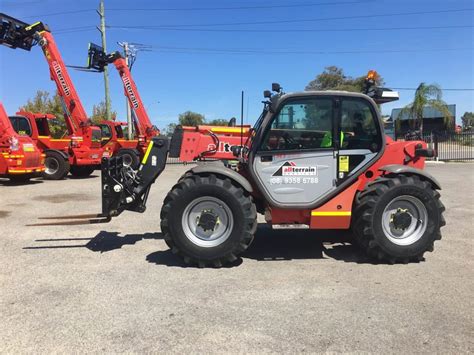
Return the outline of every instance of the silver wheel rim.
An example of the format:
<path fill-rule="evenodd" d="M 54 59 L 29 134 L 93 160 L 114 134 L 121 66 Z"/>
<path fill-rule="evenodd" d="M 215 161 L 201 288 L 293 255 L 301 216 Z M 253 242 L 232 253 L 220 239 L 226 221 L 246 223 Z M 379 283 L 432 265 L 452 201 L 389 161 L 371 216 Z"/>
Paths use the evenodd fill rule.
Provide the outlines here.
<path fill-rule="evenodd" d="M 52 175 L 58 172 L 59 168 L 59 163 L 56 158 L 51 157 L 47 157 L 45 161 L 45 170 L 46 174 L 51 175 Z"/>
<path fill-rule="evenodd" d="M 123 154 L 122 156 L 123 166 L 128 167 L 130 167 L 132 164 L 132 156 L 131 158 L 130 154 Z"/>
<path fill-rule="evenodd" d="M 201 247 L 214 247 L 219 245 L 229 238 L 233 228 L 233 216 L 229 207 L 221 200 L 217 198 L 209 196 L 205 196 L 196 199 L 189 203 L 182 215 L 182 227 L 186 236 L 192 243 Z M 212 214 L 218 219 L 214 229 L 205 231 L 199 224 L 199 221 L 202 214 L 207 212 Z"/>
<path fill-rule="evenodd" d="M 426 231 L 428 220 L 428 214 L 425 206 L 422 201 L 415 197 L 407 195 L 395 197 L 385 208 L 382 217 L 382 224 L 383 230 L 387 238 L 393 243 L 397 245 L 404 246 L 412 245 L 420 239 Z M 394 217 L 397 212 L 407 213 L 411 218 L 410 224 L 405 228 L 396 228 L 396 227 L 393 221 Z"/>

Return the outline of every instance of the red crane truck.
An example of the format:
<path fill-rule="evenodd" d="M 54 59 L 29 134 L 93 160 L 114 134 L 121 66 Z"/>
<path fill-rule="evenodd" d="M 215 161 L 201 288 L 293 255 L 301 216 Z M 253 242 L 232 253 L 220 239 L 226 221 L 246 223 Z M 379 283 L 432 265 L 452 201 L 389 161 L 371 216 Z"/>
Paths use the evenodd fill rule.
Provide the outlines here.
<path fill-rule="evenodd" d="M 44 170 L 44 156 L 29 137 L 25 135 L 17 133 L 8 117 L 1 102 L 0 104 L 0 177 L 5 177 L 15 181 L 26 181 L 33 177 L 40 175 Z M 26 130 L 26 127 L 20 127 L 21 130 Z"/>
<path fill-rule="evenodd" d="M 63 179 L 70 171 L 73 176 L 82 177 L 90 175 L 100 164 L 104 151 L 102 147 L 100 127 L 94 126 L 88 118 L 52 35 L 47 26 L 40 22 L 30 25 L 4 14 L 0 14 L 0 44 L 14 49 L 19 48 L 29 51 L 37 43 L 42 49 L 50 70 L 51 78 L 55 83 L 62 101 L 68 133 L 63 139 L 53 139 L 46 128 L 47 121 L 37 115 L 20 112 L 19 114 L 29 120 L 33 132 L 39 133 L 32 138 L 37 142 L 38 146 L 46 155 L 45 162 L 46 169 L 43 176 L 47 179 Z M 38 120 L 43 120 L 38 127 Z M 37 125 L 37 129 L 32 128 Z"/>

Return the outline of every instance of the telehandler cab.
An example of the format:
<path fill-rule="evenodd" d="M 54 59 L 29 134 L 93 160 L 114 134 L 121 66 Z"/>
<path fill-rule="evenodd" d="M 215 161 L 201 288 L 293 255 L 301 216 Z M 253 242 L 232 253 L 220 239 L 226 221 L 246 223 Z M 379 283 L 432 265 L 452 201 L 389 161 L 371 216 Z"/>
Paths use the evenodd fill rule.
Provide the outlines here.
<path fill-rule="evenodd" d="M 6 177 L 13 181 L 28 181 L 30 178 L 39 176 L 44 170 L 44 154 L 42 154 L 24 130 L 29 128 L 24 126 L 17 127 L 21 133 L 18 133 L 12 123 L 9 119 L 1 102 L 0 103 L 0 177 Z"/>
<path fill-rule="evenodd" d="M 266 221 L 275 229 L 351 229 L 359 245 L 370 256 L 390 263 L 420 261 L 426 251 L 432 251 L 434 242 L 441 238 L 440 227 L 446 224 L 442 214 L 444 207 L 440 200 L 440 186 L 436 179 L 423 170 L 425 158 L 434 154 L 422 141 L 394 141 L 384 135 L 378 104 L 398 99 L 398 93 L 375 86 L 376 72 L 370 71 L 366 81 L 366 94 L 337 91 L 307 92 L 284 94 L 279 84 L 271 85 L 275 94 L 265 90 L 264 109 L 244 144 L 231 147 L 232 154 L 239 159 L 238 172 L 219 164 L 203 164 L 191 169 L 182 176 L 166 197 L 160 213 L 162 234 L 173 253 L 182 257 L 186 263 L 217 267 L 233 261 L 249 247 L 257 227 L 257 213 L 264 214 Z M 169 147 L 167 138 L 163 136 L 153 137 L 137 172 L 122 166 L 121 157 L 102 160 L 102 213 L 91 216 L 69 216 L 72 221 L 45 223 L 51 225 L 94 223 L 106 223 L 124 211 L 144 212 L 151 185 L 164 170 L 169 150 L 171 156 L 178 156 L 182 151 L 196 148 L 193 142 L 188 140 L 186 131 L 179 131 L 173 136 Z M 195 151 L 195 159 L 203 158 L 201 152 Z"/>

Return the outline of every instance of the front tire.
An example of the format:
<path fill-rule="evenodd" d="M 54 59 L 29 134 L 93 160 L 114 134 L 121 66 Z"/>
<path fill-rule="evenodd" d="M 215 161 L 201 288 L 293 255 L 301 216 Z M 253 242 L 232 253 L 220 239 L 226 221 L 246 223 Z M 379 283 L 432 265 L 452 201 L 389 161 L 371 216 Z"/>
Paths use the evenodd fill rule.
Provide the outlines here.
<path fill-rule="evenodd" d="M 370 257 L 391 263 L 417 261 L 423 260 L 423 254 L 427 251 L 433 251 L 435 240 L 441 239 L 440 227 L 444 226 L 445 222 L 442 213 L 445 209 L 439 198 L 440 194 L 434 189 L 430 183 L 415 176 L 396 175 L 392 177 L 382 177 L 369 184 L 356 200 L 353 219 L 353 231 L 357 242 Z"/>
<path fill-rule="evenodd" d="M 165 199 L 161 212 L 161 229 L 167 244 L 173 252 L 183 258 L 186 264 L 192 264 L 204 267 L 209 265 L 217 267 L 235 261 L 240 254 L 245 251 L 252 242 L 257 226 L 257 220 L 256 209 L 251 197 L 243 188 L 234 184 L 230 179 L 220 177 L 212 174 L 208 176 L 191 175 L 187 176 L 174 186 Z"/>
<path fill-rule="evenodd" d="M 45 163 L 44 162 L 45 167 L 45 171 L 42 173 L 42 177 L 46 180 L 60 180 L 64 179 L 67 174 L 68 174 L 70 170 L 70 166 L 69 161 L 62 156 L 59 152 L 54 151 L 46 152 Z"/>

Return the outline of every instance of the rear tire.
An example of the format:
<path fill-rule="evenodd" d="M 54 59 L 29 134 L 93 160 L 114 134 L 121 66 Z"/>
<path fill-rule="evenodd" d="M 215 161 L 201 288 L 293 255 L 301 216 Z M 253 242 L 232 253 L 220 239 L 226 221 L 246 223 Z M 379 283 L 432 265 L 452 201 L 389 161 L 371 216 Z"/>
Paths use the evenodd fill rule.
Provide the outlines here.
<path fill-rule="evenodd" d="M 191 175 L 186 176 L 177 184 L 173 188 L 166 197 L 161 212 L 161 229 L 167 244 L 173 252 L 183 258 L 186 264 L 196 264 L 200 267 L 211 266 L 218 267 L 236 260 L 238 256 L 248 248 L 252 241 L 257 227 L 257 219 L 256 209 L 251 196 L 241 187 L 234 184 L 230 179 L 220 177 L 212 174 L 208 176 Z"/>
<path fill-rule="evenodd" d="M 121 149 L 116 155 L 122 157 L 123 161 L 123 165 L 126 167 L 130 167 L 135 170 L 139 168 L 140 160 L 138 154 L 134 150 L 128 149 Z"/>
<path fill-rule="evenodd" d="M 62 155 L 58 152 L 54 151 L 49 151 L 51 152 L 46 152 L 45 163 L 44 162 L 45 167 L 45 171 L 42 173 L 42 177 L 46 180 L 59 180 L 63 179 L 69 173 L 70 169 L 70 165 L 68 160 Z"/>
<path fill-rule="evenodd" d="M 440 194 L 434 189 L 430 183 L 415 176 L 396 175 L 392 177 L 382 177 L 369 184 L 364 191 L 360 193 L 355 203 L 352 228 L 357 242 L 370 257 L 393 263 L 401 262 L 406 263 L 413 261 L 417 262 L 423 260 L 423 254 L 427 251 L 433 251 L 435 240 L 441 239 L 440 227 L 444 226 L 445 222 L 442 213 L 445 209 L 439 198 Z"/>
<path fill-rule="evenodd" d="M 71 166 L 70 171 L 71 175 L 72 175 L 77 178 L 83 178 L 87 177 L 91 175 L 95 169 L 95 166 L 91 166 L 85 165 L 87 166 Z"/>

